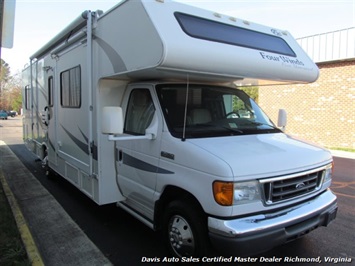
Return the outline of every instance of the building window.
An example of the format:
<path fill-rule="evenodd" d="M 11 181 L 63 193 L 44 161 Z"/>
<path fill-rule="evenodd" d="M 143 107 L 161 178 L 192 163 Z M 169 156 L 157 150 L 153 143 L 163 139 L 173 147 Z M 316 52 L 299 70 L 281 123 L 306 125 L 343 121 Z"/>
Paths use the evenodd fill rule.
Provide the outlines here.
<path fill-rule="evenodd" d="M 81 104 L 81 70 L 80 65 L 76 67 L 72 68 L 61 73 L 60 76 L 61 99 L 61 105 L 62 107 L 73 108 L 80 108 Z"/>

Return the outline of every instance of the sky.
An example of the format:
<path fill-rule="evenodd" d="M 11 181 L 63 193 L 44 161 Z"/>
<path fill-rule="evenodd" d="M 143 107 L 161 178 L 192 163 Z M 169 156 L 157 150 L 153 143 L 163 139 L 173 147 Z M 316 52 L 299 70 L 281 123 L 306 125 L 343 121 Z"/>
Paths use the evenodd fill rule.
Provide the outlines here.
<path fill-rule="evenodd" d="M 283 30 L 287 30 L 296 38 L 304 37 L 348 28 L 355 26 L 355 0 L 227 0 L 176 0 L 176 1 L 221 13 L 252 22 L 262 24 Z M 25 64 L 29 62 L 29 57 L 42 47 L 81 14 L 84 10 L 101 10 L 106 11 L 121 1 L 119 0 L 26 0 L 16 0 L 15 25 L 13 48 L 2 48 L 1 53 L 2 60 L 9 64 L 12 74 L 19 73 L 23 68 Z"/>

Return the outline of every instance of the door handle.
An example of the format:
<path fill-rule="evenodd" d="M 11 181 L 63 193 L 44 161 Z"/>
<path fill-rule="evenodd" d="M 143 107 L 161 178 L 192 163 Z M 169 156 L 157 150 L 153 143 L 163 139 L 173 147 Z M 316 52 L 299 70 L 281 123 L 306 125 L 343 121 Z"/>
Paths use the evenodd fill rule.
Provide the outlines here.
<path fill-rule="evenodd" d="M 115 149 L 115 155 L 114 153 L 115 157 L 115 161 L 119 162 L 120 163 L 122 162 L 123 158 L 123 154 L 122 150 Z"/>

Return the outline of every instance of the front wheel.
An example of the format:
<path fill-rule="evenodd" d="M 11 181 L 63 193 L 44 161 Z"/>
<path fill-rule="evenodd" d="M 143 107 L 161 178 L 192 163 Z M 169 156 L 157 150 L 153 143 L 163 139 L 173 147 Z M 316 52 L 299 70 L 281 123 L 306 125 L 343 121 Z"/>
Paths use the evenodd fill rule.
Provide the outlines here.
<path fill-rule="evenodd" d="M 207 253 L 209 248 L 209 240 L 207 234 L 207 218 L 199 205 L 195 201 L 189 200 L 178 201 L 174 201 L 168 204 L 164 217 L 164 221 L 163 234 L 165 242 L 169 249 L 169 251 L 173 256 L 182 257 L 201 257 Z"/>

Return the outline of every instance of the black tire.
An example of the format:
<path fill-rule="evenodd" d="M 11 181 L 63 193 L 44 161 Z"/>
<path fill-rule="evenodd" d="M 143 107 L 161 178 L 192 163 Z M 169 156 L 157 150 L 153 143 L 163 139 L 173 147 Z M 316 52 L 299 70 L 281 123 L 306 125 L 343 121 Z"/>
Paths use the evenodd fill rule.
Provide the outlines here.
<path fill-rule="evenodd" d="M 51 180 L 52 179 L 53 179 L 54 174 L 52 169 L 49 167 L 48 162 L 48 151 L 46 147 L 43 147 L 43 151 L 44 157 L 42 161 L 42 168 L 44 169 L 46 177 Z"/>
<path fill-rule="evenodd" d="M 167 208 L 165 210 L 163 225 L 163 236 L 165 244 L 168 248 L 170 254 L 176 257 L 201 257 L 206 255 L 210 248 L 207 226 L 207 218 L 200 206 L 196 202 L 195 200 L 177 200 L 168 204 Z"/>

